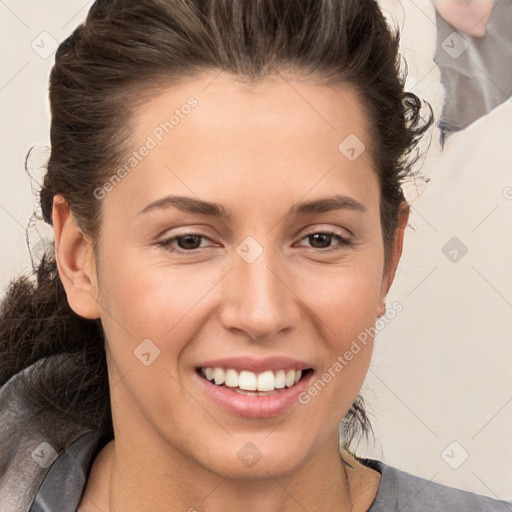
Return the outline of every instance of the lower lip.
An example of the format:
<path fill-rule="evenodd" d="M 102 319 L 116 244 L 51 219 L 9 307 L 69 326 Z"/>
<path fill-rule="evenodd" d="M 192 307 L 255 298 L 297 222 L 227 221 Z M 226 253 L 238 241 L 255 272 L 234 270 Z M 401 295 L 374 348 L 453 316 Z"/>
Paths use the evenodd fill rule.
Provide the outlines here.
<path fill-rule="evenodd" d="M 298 396 L 306 390 L 313 372 L 309 371 L 298 383 L 289 388 L 282 388 L 275 393 L 261 396 L 249 395 L 244 395 L 236 392 L 225 386 L 218 386 L 197 374 L 200 383 L 210 399 L 220 407 L 225 410 L 233 414 L 249 418 L 267 418 L 277 416 L 289 410 L 293 405 L 298 403 Z"/>

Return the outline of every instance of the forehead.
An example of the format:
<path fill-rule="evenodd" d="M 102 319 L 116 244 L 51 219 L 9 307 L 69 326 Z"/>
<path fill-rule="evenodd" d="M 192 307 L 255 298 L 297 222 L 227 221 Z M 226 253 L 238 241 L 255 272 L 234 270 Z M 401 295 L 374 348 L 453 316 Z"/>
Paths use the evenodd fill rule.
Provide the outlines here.
<path fill-rule="evenodd" d="M 163 194 L 164 189 L 196 196 L 213 195 L 212 199 L 220 201 L 229 197 L 234 190 L 249 197 L 251 189 L 261 197 L 264 190 L 269 201 L 303 196 L 315 188 L 323 193 L 345 187 L 360 195 L 367 186 L 376 180 L 370 157 L 371 141 L 368 134 L 368 122 L 356 92 L 347 85 L 327 85 L 279 74 L 270 76 L 256 83 L 246 83 L 218 70 L 165 87 L 133 111 L 131 148 L 140 155 L 132 158 L 128 175 L 112 195 L 131 192 L 135 203 L 141 207 Z"/>
<path fill-rule="evenodd" d="M 228 129 L 247 136 L 259 129 L 264 128 L 274 136 L 277 131 L 284 132 L 283 136 L 292 131 L 294 138 L 314 135 L 338 139 L 353 134 L 366 139 L 368 121 L 356 89 L 347 84 L 328 85 L 316 79 L 281 73 L 270 75 L 253 83 L 229 73 L 217 71 L 208 71 L 194 77 L 185 78 L 170 86 L 152 90 L 150 94 L 144 94 L 146 100 L 141 107 L 134 109 L 132 119 L 135 125 L 134 137 L 139 140 L 156 129 L 155 120 L 165 124 L 170 121 L 172 131 L 188 117 L 187 125 L 193 124 L 195 129 L 211 129 L 211 137 Z M 187 104 L 192 98 L 196 104 L 191 115 Z"/>

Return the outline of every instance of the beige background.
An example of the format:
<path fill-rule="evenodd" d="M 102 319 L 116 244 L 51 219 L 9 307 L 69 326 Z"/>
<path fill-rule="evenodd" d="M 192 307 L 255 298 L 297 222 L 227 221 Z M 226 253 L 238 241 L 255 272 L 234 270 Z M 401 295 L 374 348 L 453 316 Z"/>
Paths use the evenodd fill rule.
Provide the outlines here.
<path fill-rule="evenodd" d="M 370 410 L 377 441 L 369 446 L 360 446 L 359 452 L 434 481 L 511 501 L 512 497 L 512 232 L 510 226 L 512 218 L 512 104 L 510 100 L 450 139 L 442 155 L 434 130 L 430 149 L 421 172 L 430 179 L 409 184 L 406 191 L 413 208 L 403 259 L 387 305 L 399 300 L 404 310 L 379 333 L 374 357 L 363 391 Z M 49 128 L 47 81 L 53 60 L 52 39 L 61 42 L 84 17 L 92 2 L 81 0 L 0 0 L 0 41 L 2 52 L 0 75 L 1 134 L 0 145 L 0 231 L 3 242 L 0 287 L 31 267 L 24 232 L 37 201 L 23 170 L 25 156 L 30 146 L 37 146 L 30 163 L 36 185 L 42 173 Z M 409 67 L 408 88 L 431 102 L 437 115 L 444 99 L 438 71 L 432 60 L 436 44 L 433 6 L 428 1 L 382 0 L 386 9 L 403 27 L 402 45 Z M 443 247 L 455 236 L 467 247 L 467 253 L 454 264 L 443 252 Z M 52 231 L 36 225 L 30 231 L 30 241 L 36 254 L 41 246 L 40 237 L 52 241 Z"/>

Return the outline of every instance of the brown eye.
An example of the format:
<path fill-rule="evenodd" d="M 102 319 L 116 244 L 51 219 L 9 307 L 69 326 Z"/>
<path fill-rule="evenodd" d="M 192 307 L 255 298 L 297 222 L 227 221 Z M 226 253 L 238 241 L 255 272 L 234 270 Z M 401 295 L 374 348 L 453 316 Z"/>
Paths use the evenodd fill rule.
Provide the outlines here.
<path fill-rule="evenodd" d="M 320 249 L 324 248 L 329 247 L 333 237 L 332 235 L 325 233 L 317 233 L 310 235 L 308 235 L 308 239 L 311 244 L 313 248 L 320 248 Z"/>
<path fill-rule="evenodd" d="M 201 248 L 201 243 L 202 239 L 210 240 L 209 238 L 202 234 L 198 233 L 188 233 L 186 234 L 173 237 L 157 242 L 158 246 L 164 247 L 167 251 L 179 253 L 195 252 Z"/>
<path fill-rule="evenodd" d="M 202 236 L 194 234 L 189 234 L 182 236 L 176 237 L 175 241 L 176 240 L 180 249 L 186 249 L 191 250 L 199 248 L 201 241 Z"/>
<path fill-rule="evenodd" d="M 310 244 L 311 248 L 318 252 L 323 252 L 323 253 L 336 251 L 352 245 L 352 243 L 346 238 L 339 234 L 332 232 L 327 232 L 323 231 L 307 234 L 302 240 L 307 239 Z M 338 244 L 333 246 L 331 244 L 333 240 L 338 241 Z"/>

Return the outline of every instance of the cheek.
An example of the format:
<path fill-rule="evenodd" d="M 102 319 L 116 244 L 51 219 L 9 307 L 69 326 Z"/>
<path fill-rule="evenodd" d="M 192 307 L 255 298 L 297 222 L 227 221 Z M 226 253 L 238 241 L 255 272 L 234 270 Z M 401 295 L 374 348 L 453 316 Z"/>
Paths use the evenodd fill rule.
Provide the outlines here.
<path fill-rule="evenodd" d="M 194 334 L 189 329 L 200 329 L 200 323 L 190 321 L 202 314 L 201 300 L 207 300 L 208 292 L 215 287 L 223 273 L 223 269 L 214 272 L 211 267 L 188 265 L 181 265 L 172 267 L 164 265 L 148 265 L 144 258 L 128 252 L 121 257 L 113 251 L 105 258 L 100 291 L 100 302 L 103 308 L 102 320 L 110 345 L 121 343 L 124 351 L 128 342 L 132 350 L 144 339 L 149 338 L 162 347 L 166 342 L 166 350 L 177 352 L 182 348 L 180 340 L 185 340 Z M 172 339 L 172 344 L 167 343 Z"/>
<path fill-rule="evenodd" d="M 376 318 L 377 308 L 380 302 L 380 294 L 382 278 L 382 269 L 370 261 L 365 262 L 360 260 L 356 263 L 348 264 L 334 268 L 309 267 L 301 272 L 301 276 L 295 281 L 301 290 L 298 295 L 303 298 L 325 322 L 330 327 L 344 338 L 358 330 L 363 329 L 374 322 Z"/>
<path fill-rule="evenodd" d="M 360 391 L 370 365 L 373 348 L 373 338 L 376 315 L 376 305 L 379 301 L 380 281 L 380 272 L 367 268 L 356 272 L 353 268 L 336 278 L 325 279 L 322 293 L 319 287 L 310 304 L 321 320 L 318 324 L 324 344 L 316 349 L 321 355 L 322 367 L 319 368 L 305 393 L 300 397 L 301 403 L 308 404 L 319 418 L 328 413 L 332 425 L 339 422 L 348 410 Z"/>
<path fill-rule="evenodd" d="M 120 245 L 113 244 L 105 248 L 101 269 L 100 302 L 104 310 L 102 322 L 110 344 L 121 343 L 124 351 L 128 343 L 132 351 L 144 339 L 148 338 L 168 350 L 178 353 L 187 340 L 193 339 L 194 332 L 201 329 L 201 317 L 210 313 L 215 301 L 222 303 L 222 297 L 219 293 L 223 286 L 222 278 L 230 268 L 229 263 L 225 265 L 203 262 L 196 264 L 168 264 L 165 259 L 151 265 L 143 253 L 122 249 Z M 378 251 L 377 246 L 374 251 L 366 250 L 348 257 L 340 264 L 295 261 L 282 270 L 282 279 L 291 290 L 288 300 L 296 302 L 296 307 L 309 309 L 312 313 L 308 321 L 317 323 L 330 350 L 344 351 L 344 346 L 366 328 L 375 322 L 382 276 Z"/>
<path fill-rule="evenodd" d="M 302 296 L 307 297 L 308 308 L 316 314 L 318 330 L 325 344 L 317 349 L 323 353 L 322 361 L 326 362 L 319 371 L 315 381 L 321 381 L 311 389 L 313 396 L 326 386 L 330 389 L 324 396 L 328 402 L 338 403 L 337 411 L 343 411 L 347 409 L 359 391 L 370 364 L 373 347 L 373 336 L 380 296 L 382 270 L 378 264 L 374 264 L 371 258 L 366 259 L 362 257 L 352 264 L 322 273 L 311 269 L 311 273 L 306 273 L 301 280 L 303 284 Z"/>

